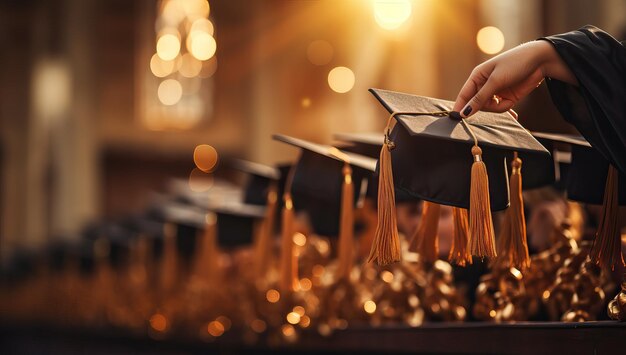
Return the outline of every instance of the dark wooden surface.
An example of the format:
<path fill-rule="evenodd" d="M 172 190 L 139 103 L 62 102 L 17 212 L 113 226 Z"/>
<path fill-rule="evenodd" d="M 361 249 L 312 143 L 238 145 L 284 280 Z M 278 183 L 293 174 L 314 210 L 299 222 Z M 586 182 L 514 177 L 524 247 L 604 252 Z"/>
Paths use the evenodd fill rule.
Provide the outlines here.
<path fill-rule="evenodd" d="M 304 334 L 297 344 L 278 347 L 269 347 L 263 344 L 253 346 L 245 345 L 233 334 L 215 343 L 208 343 L 173 339 L 157 340 L 120 331 L 97 332 L 85 329 L 67 329 L 19 326 L 0 326 L 0 354 L 177 354 L 202 353 L 242 354 L 280 353 L 284 354 L 343 353 L 408 353 L 429 354 L 433 353 L 458 354 L 626 354 L 626 323 L 603 321 L 602 322 L 574 323 L 533 322 L 509 324 L 463 323 L 454 324 L 448 323 L 427 324 L 419 328 L 398 327 L 354 328 L 338 332 L 326 338 L 315 334 Z"/>

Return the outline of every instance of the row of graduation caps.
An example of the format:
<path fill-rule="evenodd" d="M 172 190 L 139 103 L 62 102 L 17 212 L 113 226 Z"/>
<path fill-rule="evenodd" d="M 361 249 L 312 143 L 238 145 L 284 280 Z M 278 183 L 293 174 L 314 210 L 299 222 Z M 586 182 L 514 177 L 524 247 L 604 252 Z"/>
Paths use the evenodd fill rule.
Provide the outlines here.
<path fill-rule="evenodd" d="M 140 217 L 134 217 L 115 225 L 100 226 L 86 231 L 87 240 L 105 235 L 110 239 L 111 257 L 115 258 L 133 233 L 155 237 L 162 236 L 164 222 L 172 223 L 177 226 L 178 245 L 182 253 L 190 256 L 193 252 L 193 236 L 206 227 L 206 211 L 214 212 L 217 219 L 217 242 L 224 250 L 254 243 L 255 224 L 271 215 L 274 220 L 280 220 L 280 213 L 268 213 L 268 207 L 307 212 L 313 233 L 333 238 L 345 233 L 350 236 L 343 242 L 339 241 L 338 254 L 352 258 L 354 223 L 352 209 L 365 199 L 377 200 L 378 224 L 376 233 L 368 238 L 373 244 L 369 260 L 384 264 L 399 260 L 400 254 L 393 207 L 397 203 L 422 200 L 429 203 L 453 206 L 464 212 L 463 233 L 456 230 L 452 260 L 462 265 L 474 255 L 492 257 L 499 253 L 513 266 L 522 267 L 528 262 L 523 209 L 516 209 L 522 216 L 510 216 L 511 220 L 521 220 L 521 231 L 508 233 L 511 237 L 525 239 L 512 244 L 521 246 L 523 250 L 514 251 L 496 248 L 490 211 L 505 210 L 511 204 L 521 204 L 521 189 L 532 189 L 552 185 L 565 192 L 569 199 L 585 203 L 603 205 L 603 214 L 591 257 L 601 266 L 612 267 L 622 261 L 616 207 L 626 203 L 626 189 L 617 190 L 618 182 L 624 179 L 583 137 L 570 135 L 529 132 L 510 115 L 480 112 L 468 119 L 461 120 L 449 111 L 452 102 L 372 88 L 372 93 L 391 114 L 386 133 L 336 134 L 335 138 L 342 142 L 338 148 L 283 135 L 274 135 L 273 139 L 301 149 L 297 163 L 274 167 L 236 160 L 229 165 L 250 175 L 243 193 L 231 187 L 215 186 L 207 195 L 182 193 L 174 203 L 170 201 L 152 208 Z M 509 178 L 520 173 L 518 157 L 523 163 L 523 180 L 519 179 L 520 187 L 511 187 Z M 483 164 L 487 186 L 479 186 L 475 164 Z M 391 186 L 393 193 L 386 195 L 377 191 Z M 350 210 L 348 222 L 341 221 L 346 209 Z M 275 227 L 265 234 L 274 235 Z M 345 196 L 351 203 L 341 203 Z"/>

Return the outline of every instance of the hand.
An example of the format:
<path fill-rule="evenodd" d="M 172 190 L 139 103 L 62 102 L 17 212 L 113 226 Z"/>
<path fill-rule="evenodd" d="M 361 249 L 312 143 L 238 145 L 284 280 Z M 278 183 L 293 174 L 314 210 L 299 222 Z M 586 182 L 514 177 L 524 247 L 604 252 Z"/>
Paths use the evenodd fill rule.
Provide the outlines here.
<path fill-rule="evenodd" d="M 503 53 L 481 64 L 475 68 L 458 94 L 453 110 L 460 112 L 462 117 L 468 117 L 480 110 L 495 112 L 504 112 L 509 110 L 519 101 L 541 84 L 545 77 L 551 77 L 577 86 L 578 82 L 568 67 L 555 50 L 550 42 L 543 40 L 539 40 L 524 44 Z"/>

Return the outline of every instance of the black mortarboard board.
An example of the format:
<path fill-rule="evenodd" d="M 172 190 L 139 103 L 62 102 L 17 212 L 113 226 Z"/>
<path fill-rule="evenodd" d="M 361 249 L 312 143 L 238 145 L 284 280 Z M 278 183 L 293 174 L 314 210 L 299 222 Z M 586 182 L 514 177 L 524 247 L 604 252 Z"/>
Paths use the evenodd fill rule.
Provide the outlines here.
<path fill-rule="evenodd" d="M 567 194 L 567 198 L 574 201 L 590 204 L 601 205 L 603 202 L 605 187 L 609 166 L 609 162 L 581 136 L 566 134 L 561 134 L 537 132 L 533 132 L 534 136 L 552 146 L 555 151 L 558 149 L 555 145 L 565 146 L 571 150 L 570 164 L 564 164 L 559 162 L 560 175 Z M 626 188 L 620 188 L 618 191 L 620 205 L 626 205 Z M 619 186 L 626 186 L 626 176 L 620 172 L 618 179 Z"/>
<path fill-rule="evenodd" d="M 217 219 L 217 236 L 220 247 L 225 248 L 234 248 L 244 246 L 251 245 L 254 239 L 255 229 L 257 221 L 265 217 L 265 208 L 260 206 L 234 202 L 232 203 L 224 203 L 217 205 L 209 206 L 209 210 L 213 211 L 216 215 Z"/>
<path fill-rule="evenodd" d="M 230 161 L 230 165 L 234 168 L 247 174 L 248 176 L 244 188 L 243 202 L 246 204 L 259 205 L 266 205 L 270 186 L 274 182 L 278 182 L 281 176 L 278 168 L 254 162 L 237 159 Z"/>
<path fill-rule="evenodd" d="M 294 169 L 291 190 L 294 206 L 299 211 L 306 211 L 310 219 L 312 228 L 316 234 L 333 237 L 339 235 L 340 213 L 343 178 L 342 170 L 345 162 L 332 152 L 336 151 L 345 156 L 352 168 L 352 179 L 354 186 L 355 205 L 358 200 L 363 180 L 369 178 L 375 169 L 376 163 L 375 159 L 361 155 L 339 150 L 333 147 L 283 135 L 274 135 L 273 139 L 301 148 L 301 154 Z"/>
<path fill-rule="evenodd" d="M 344 142 L 350 143 L 349 145 L 343 146 L 342 150 L 355 153 L 373 158 L 378 159 L 384 140 L 384 135 L 379 133 L 340 133 L 334 135 L 334 138 Z M 366 196 L 375 200 L 377 196 L 378 184 L 378 175 L 373 173 L 368 181 L 367 191 Z M 414 202 L 421 200 L 409 194 L 404 189 L 395 189 L 395 197 L 396 203 Z"/>
<path fill-rule="evenodd" d="M 423 113 L 450 111 L 455 102 L 371 88 L 371 92 L 389 112 L 414 112 L 420 115 L 408 115 L 399 114 L 395 116 L 397 123 L 391 133 L 391 139 L 395 144 L 395 149 L 391 152 L 395 187 L 415 196 L 436 203 L 464 208 L 469 208 L 470 192 L 470 174 L 473 161 L 470 149 L 474 144 L 472 133 L 476 136 L 489 176 L 489 190 L 492 210 L 501 210 L 507 208 L 509 201 L 508 175 L 506 158 L 511 158 L 514 151 L 527 158 L 550 161 L 549 152 L 525 129 L 511 116 L 507 113 L 502 114 L 479 112 L 463 121 L 445 116 L 428 115 Z M 471 132 L 465 126 L 470 126 Z"/>

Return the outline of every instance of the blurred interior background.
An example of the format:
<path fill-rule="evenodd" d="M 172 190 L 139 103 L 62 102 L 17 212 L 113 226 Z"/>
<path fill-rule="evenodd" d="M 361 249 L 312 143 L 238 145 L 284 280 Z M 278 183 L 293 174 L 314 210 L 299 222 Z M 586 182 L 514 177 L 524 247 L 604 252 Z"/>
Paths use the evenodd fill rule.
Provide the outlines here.
<path fill-rule="evenodd" d="M 626 25 L 626 0 L 317 0 L 199 0 L 195 1 L 115 0 L 1 0 L 0 11 L 0 252 L 4 261 L 16 248 L 36 249 L 54 240 L 72 240 L 87 223 L 143 210 L 152 192 L 162 190 L 171 178 L 189 179 L 192 188 L 199 171 L 194 169 L 193 152 L 196 145 L 211 144 L 223 156 L 236 156 L 263 163 L 276 163 L 294 159 L 296 152 L 270 140 L 271 133 L 283 133 L 323 143 L 331 142 L 333 132 L 380 132 L 387 116 L 366 90 L 375 87 L 453 100 L 473 67 L 499 52 L 546 35 L 572 30 L 591 23 L 624 40 Z M 567 132 L 570 128 L 559 118 L 543 86 L 518 107 L 521 122 L 531 130 Z"/>

